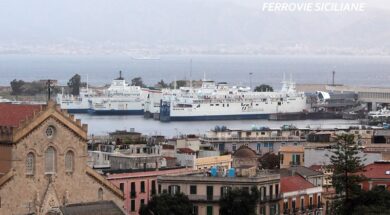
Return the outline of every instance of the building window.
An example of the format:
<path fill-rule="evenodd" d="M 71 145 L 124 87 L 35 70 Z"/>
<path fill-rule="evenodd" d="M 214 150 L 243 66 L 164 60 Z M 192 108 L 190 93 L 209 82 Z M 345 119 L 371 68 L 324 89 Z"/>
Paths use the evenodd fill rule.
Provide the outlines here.
<path fill-rule="evenodd" d="M 227 196 L 228 193 L 230 189 L 230 187 L 226 186 L 222 186 L 221 189 L 221 197 L 223 197 Z"/>
<path fill-rule="evenodd" d="M 199 210 L 197 205 L 194 205 L 193 208 L 193 215 L 198 215 L 199 214 L 198 210 Z"/>
<path fill-rule="evenodd" d="M 98 190 L 98 200 L 101 201 L 103 200 L 103 190 L 104 189 L 100 188 Z"/>
<path fill-rule="evenodd" d="M 145 200 L 143 199 L 141 199 L 140 202 L 141 207 L 145 204 Z"/>
<path fill-rule="evenodd" d="M 135 182 L 131 182 L 130 196 L 131 198 L 135 198 L 136 196 L 136 189 Z"/>
<path fill-rule="evenodd" d="M 286 212 L 289 208 L 288 200 L 285 200 L 284 205 L 283 207 Z"/>
<path fill-rule="evenodd" d="M 236 144 L 233 144 L 232 147 L 232 151 L 236 151 Z"/>
<path fill-rule="evenodd" d="M 158 193 L 161 194 L 161 190 L 162 190 L 161 184 L 158 184 Z"/>
<path fill-rule="evenodd" d="M 300 204 L 301 210 L 304 210 L 305 206 L 304 204 L 304 200 L 303 196 L 300 200 Z"/>
<path fill-rule="evenodd" d="M 260 209 L 260 215 L 265 215 L 266 213 L 266 207 L 265 206 L 261 206 Z"/>
<path fill-rule="evenodd" d="M 206 214 L 209 215 L 213 215 L 213 206 L 212 205 L 208 205 L 206 208 Z"/>
<path fill-rule="evenodd" d="M 321 197 L 319 194 L 317 197 L 317 204 L 318 208 L 321 208 L 322 206 L 321 201 Z"/>
<path fill-rule="evenodd" d="M 175 195 L 176 194 L 180 193 L 180 186 L 176 185 L 172 185 L 168 187 L 168 190 L 169 194 Z"/>
<path fill-rule="evenodd" d="M 120 183 L 120 189 L 123 193 L 124 191 L 124 183 Z"/>
<path fill-rule="evenodd" d="M 144 193 L 145 193 L 145 181 L 141 181 L 141 191 L 139 192 Z"/>
<path fill-rule="evenodd" d="M 134 211 L 135 211 L 135 200 L 131 200 L 131 204 L 130 207 L 131 209 L 129 210 Z"/>
<path fill-rule="evenodd" d="M 279 154 L 280 160 L 280 164 L 283 165 L 284 163 L 284 154 Z"/>
<path fill-rule="evenodd" d="M 309 197 L 309 207 L 312 207 L 313 205 L 313 197 L 311 197 L 313 196 Z"/>
<path fill-rule="evenodd" d="M 292 201 L 292 209 L 294 210 L 296 207 L 296 203 L 295 199 L 293 200 Z"/>
<path fill-rule="evenodd" d="M 46 150 L 45 155 L 45 173 L 47 174 L 51 174 L 55 173 L 56 169 L 55 167 L 56 165 L 56 152 L 54 148 L 52 147 L 50 147 Z"/>
<path fill-rule="evenodd" d="M 26 163 L 26 174 L 29 175 L 34 175 L 35 167 L 35 157 L 33 153 L 31 152 L 27 154 Z"/>
<path fill-rule="evenodd" d="M 276 184 L 275 187 L 275 195 L 278 196 L 279 194 L 279 184 Z"/>
<path fill-rule="evenodd" d="M 191 185 L 190 188 L 190 194 L 197 194 L 197 186 L 195 185 Z"/>
<path fill-rule="evenodd" d="M 73 172 L 74 168 L 74 155 L 73 151 L 68 151 L 65 156 L 65 166 L 66 172 Z"/>
<path fill-rule="evenodd" d="M 207 200 L 213 200 L 213 186 L 207 186 L 206 190 L 207 194 Z"/>
<path fill-rule="evenodd" d="M 151 190 L 151 194 L 153 195 L 156 194 L 156 181 L 154 180 L 152 180 L 151 185 L 152 183 L 151 187 L 152 186 Z"/>

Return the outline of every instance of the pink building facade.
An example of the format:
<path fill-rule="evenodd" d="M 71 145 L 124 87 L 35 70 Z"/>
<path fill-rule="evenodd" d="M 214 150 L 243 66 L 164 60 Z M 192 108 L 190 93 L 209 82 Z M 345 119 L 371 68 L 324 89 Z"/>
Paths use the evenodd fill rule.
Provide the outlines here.
<path fill-rule="evenodd" d="M 154 194 L 158 194 L 162 192 L 161 187 L 157 183 L 157 176 L 169 174 L 186 173 L 193 171 L 191 168 L 173 168 L 167 169 L 151 170 L 131 172 L 114 174 L 110 174 L 106 177 L 110 182 L 122 190 L 124 194 L 125 199 L 124 204 L 124 208 L 125 212 L 129 215 L 138 215 L 141 205 L 147 204 Z"/>

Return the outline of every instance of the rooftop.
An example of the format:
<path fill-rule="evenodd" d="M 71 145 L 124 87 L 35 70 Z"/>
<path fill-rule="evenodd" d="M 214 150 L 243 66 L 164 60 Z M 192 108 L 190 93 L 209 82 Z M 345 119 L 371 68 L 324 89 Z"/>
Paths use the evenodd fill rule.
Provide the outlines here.
<path fill-rule="evenodd" d="M 112 201 L 100 201 L 96 202 L 83 203 L 75 204 L 71 204 L 64 206 L 60 207 L 62 214 L 67 215 L 92 215 L 90 214 L 99 215 L 125 215 L 125 213 Z"/>
<path fill-rule="evenodd" d="M 390 162 L 376 162 L 365 166 L 365 172 L 361 173 L 366 177 L 371 179 L 375 178 L 376 179 L 380 178 L 383 179 L 390 179 Z"/>
<path fill-rule="evenodd" d="M 14 127 L 18 127 L 20 123 L 28 118 L 32 117 L 35 113 L 40 111 L 44 107 L 41 105 L 28 105 L 18 104 L 0 103 L 0 126 Z"/>
<path fill-rule="evenodd" d="M 289 192 L 297 191 L 315 187 L 314 185 L 304 179 L 303 177 L 299 176 L 295 175 L 297 176 L 292 176 L 282 177 L 280 180 L 281 187 L 281 191 L 282 193 Z"/>

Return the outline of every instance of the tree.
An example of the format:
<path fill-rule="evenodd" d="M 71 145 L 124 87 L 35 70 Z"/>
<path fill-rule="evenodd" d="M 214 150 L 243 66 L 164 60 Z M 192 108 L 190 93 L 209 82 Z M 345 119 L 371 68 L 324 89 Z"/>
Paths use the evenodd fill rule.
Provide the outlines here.
<path fill-rule="evenodd" d="M 259 160 L 260 163 L 262 168 L 265 169 L 278 169 L 280 165 L 280 161 L 279 156 L 273 153 L 267 153 L 263 155 Z"/>
<path fill-rule="evenodd" d="M 220 214 L 229 215 L 243 214 L 252 215 L 256 214 L 256 207 L 259 197 L 259 192 L 257 188 L 256 187 L 252 187 L 250 192 L 247 190 L 240 188 L 236 188 L 232 190 L 229 190 L 226 195 L 223 195 L 219 202 L 220 208 Z"/>
<path fill-rule="evenodd" d="M 361 215 L 368 214 L 390 214 L 390 192 L 379 187 L 373 187 L 375 188 L 367 192 L 363 191 L 355 198 L 352 201 L 351 206 L 352 212 L 351 210 L 349 214 Z"/>
<path fill-rule="evenodd" d="M 336 195 L 332 208 L 334 210 L 334 214 L 350 214 L 352 207 L 352 199 L 359 195 L 359 189 L 360 191 L 359 183 L 364 181 L 364 176 L 360 173 L 364 171 L 363 159 L 358 156 L 359 151 L 357 143 L 355 141 L 355 136 L 352 134 L 342 134 L 337 137 L 337 144 L 332 150 L 332 155 L 330 156 L 330 160 L 331 164 L 327 167 L 333 171 L 332 180 L 332 184 L 336 191 Z"/>
<path fill-rule="evenodd" d="M 185 80 L 177 80 L 176 83 L 176 87 L 178 88 L 187 86 L 186 85 L 187 81 Z M 175 84 L 174 82 L 171 82 L 169 86 L 173 89 Z"/>
<path fill-rule="evenodd" d="M 192 214 L 193 205 L 190 201 L 187 196 L 182 193 L 180 193 L 173 195 L 167 193 L 163 193 L 160 195 L 156 195 L 152 197 L 152 198 L 147 205 L 142 206 L 140 210 L 140 215 L 188 215 Z"/>
<path fill-rule="evenodd" d="M 158 88 L 167 88 L 170 86 L 162 80 L 158 82 L 157 85 Z"/>
<path fill-rule="evenodd" d="M 258 86 L 253 90 L 256 92 L 273 92 L 273 90 L 272 86 L 264 84 L 262 84 Z"/>
<path fill-rule="evenodd" d="M 21 95 L 23 92 L 23 85 L 26 83 L 22 80 L 18 80 L 14 79 L 14 80 L 10 82 L 11 87 L 12 91 L 11 94 L 14 95 Z"/>
<path fill-rule="evenodd" d="M 68 82 L 67 84 L 71 90 L 71 94 L 75 96 L 78 96 L 80 94 L 81 80 L 81 76 L 77 74 L 75 74 Z"/>
<path fill-rule="evenodd" d="M 135 86 L 146 87 L 146 86 L 143 82 L 142 78 L 140 77 L 136 77 L 131 80 L 131 85 Z"/>

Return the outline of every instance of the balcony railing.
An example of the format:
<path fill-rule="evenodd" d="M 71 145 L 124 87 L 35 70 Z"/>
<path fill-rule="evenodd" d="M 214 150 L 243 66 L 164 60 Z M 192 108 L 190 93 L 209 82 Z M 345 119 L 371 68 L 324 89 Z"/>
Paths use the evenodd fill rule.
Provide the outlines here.
<path fill-rule="evenodd" d="M 222 196 L 218 196 L 204 195 L 188 195 L 189 200 L 194 201 L 219 201 L 221 197 Z"/>

